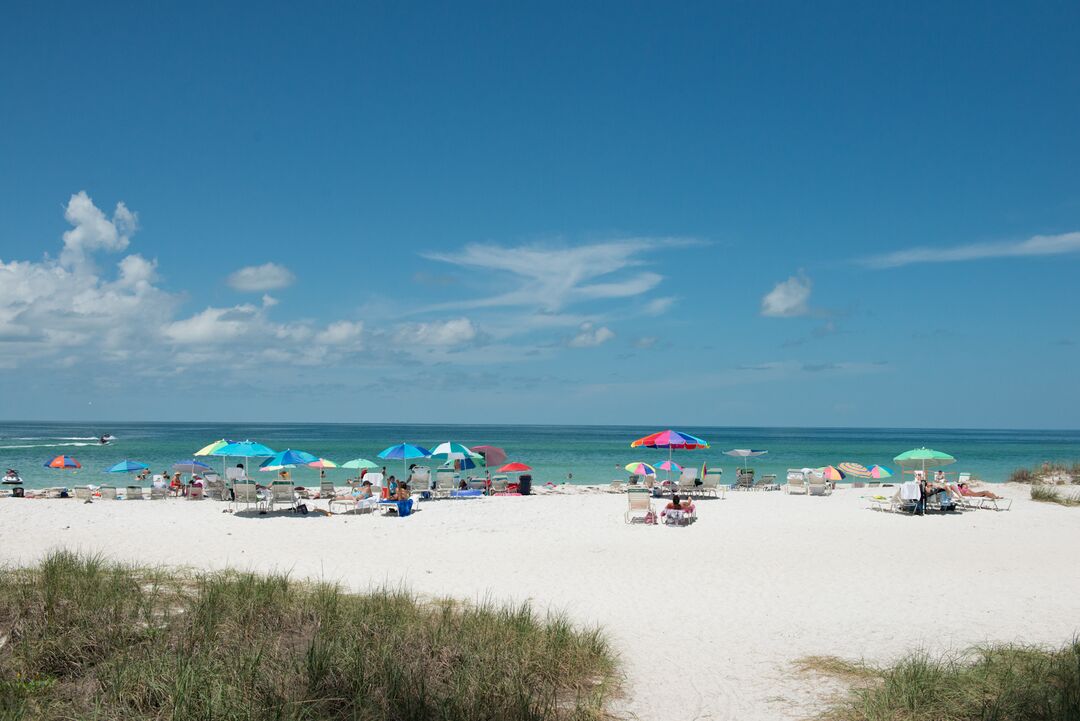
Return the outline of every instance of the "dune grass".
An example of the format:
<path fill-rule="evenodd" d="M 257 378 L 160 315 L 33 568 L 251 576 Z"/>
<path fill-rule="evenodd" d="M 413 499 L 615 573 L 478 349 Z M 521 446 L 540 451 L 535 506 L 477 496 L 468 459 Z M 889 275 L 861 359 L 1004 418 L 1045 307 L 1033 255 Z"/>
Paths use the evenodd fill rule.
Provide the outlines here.
<path fill-rule="evenodd" d="M 1054 503 L 1065 506 L 1073 507 L 1080 506 L 1080 494 L 1062 494 L 1054 486 L 1041 485 L 1033 485 L 1030 490 L 1030 495 L 1032 500 L 1041 502 Z"/>
<path fill-rule="evenodd" d="M 819 717 L 824 721 L 1060 721 L 1080 719 L 1080 642 L 1075 641 L 1059 649 L 1051 650 L 1034 647 L 1007 645 L 979 648 L 956 657 L 934 658 L 922 653 L 912 655 L 885 669 L 828 657 L 802 660 L 802 668 L 838 678 L 851 686 L 848 696 L 837 701 Z"/>
<path fill-rule="evenodd" d="M 579 630 L 560 617 L 541 618 L 527 606 L 468 605 L 448 600 L 425 603 L 403 590 L 385 590 L 363 595 L 347 594 L 335 586 L 302 584 L 284 577 L 234 573 L 200 575 L 111 564 L 97 558 L 59 551 L 35 568 L 0 571 L 0 719 L 34 718 L 118 720 L 198 719 L 294 721 L 324 719 L 419 721 L 605 719 L 605 704 L 617 691 L 615 656 L 599 630 Z"/>

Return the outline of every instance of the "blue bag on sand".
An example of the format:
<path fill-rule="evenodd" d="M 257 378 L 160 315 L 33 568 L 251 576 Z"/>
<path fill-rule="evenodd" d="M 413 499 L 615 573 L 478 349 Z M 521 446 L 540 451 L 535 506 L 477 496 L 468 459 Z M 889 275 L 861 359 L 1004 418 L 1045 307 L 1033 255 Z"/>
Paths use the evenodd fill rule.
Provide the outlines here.
<path fill-rule="evenodd" d="M 398 514 L 402 518 L 411 514 L 413 503 L 413 499 L 406 500 L 397 502 Z"/>

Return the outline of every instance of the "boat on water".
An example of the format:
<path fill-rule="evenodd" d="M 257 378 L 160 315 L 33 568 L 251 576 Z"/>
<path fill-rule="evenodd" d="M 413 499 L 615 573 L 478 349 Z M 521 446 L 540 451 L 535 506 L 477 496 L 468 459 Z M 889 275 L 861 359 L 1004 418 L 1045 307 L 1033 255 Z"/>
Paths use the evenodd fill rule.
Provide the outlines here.
<path fill-rule="evenodd" d="M 107 433 L 99 437 L 99 441 L 101 445 L 106 445 L 116 440 L 116 437 L 111 434 Z"/>
<path fill-rule="evenodd" d="M 14 469 L 8 469 L 1 482 L 5 485 L 19 485 L 23 483 L 23 481 L 19 475 L 18 471 Z"/>

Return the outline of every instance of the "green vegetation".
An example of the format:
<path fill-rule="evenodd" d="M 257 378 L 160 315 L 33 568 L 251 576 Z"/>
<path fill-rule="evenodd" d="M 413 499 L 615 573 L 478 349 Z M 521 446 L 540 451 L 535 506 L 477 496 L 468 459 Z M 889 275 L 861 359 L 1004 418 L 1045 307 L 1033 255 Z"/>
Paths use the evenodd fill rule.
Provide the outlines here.
<path fill-rule="evenodd" d="M 528 607 L 473 606 L 446 600 L 425 603 L 399 589 L 352 596 L 334 586 L 300 584 L 285 577 L 232 573 L 197 575 L 116 565 L 62 551 L 47 558 L 38 568 L 0 571 L 0 719 L 95 719 L 100 720 L 199 719 L 261 721 L 355 719 L 364 721 L 602 719 L 606 701 L 617 691 L 615 656 L 599 631 L 581 631 L 559 617 L 540 618 Z"/>
<path fill-rule="evenodd" d="M 828 657 L 804 658 L 801 668 L 841 679 L 852 686 L 847 697 L 834 703 L 821 717 L 822 721 L 1059 721 L 1080 719 L 1080 640 L 1057 650 L 1018 646 L 997 646 L 977 649 L 956 658 L 934 659 L 925 654 L 912 655 L 885 669 Z"/>
<path fill-rule="evenodd" d="M 1057 462 L 1031 469 L 1022 468 L 1014 470 L 1008 480 L 1015 483 L 1036 484 L 1042 482 L 1043 477 L 1069 475 L 1073 484 L 1080 484 L 1080 462 L 1075 462 L 1070 465 L 1061 462 Z"/>
<path fill-rule="evenodd" d="M 1080 494 L 1069 495 L 1060 493 L 1055 487 L 1041 484 L 1037 484 L 1032 486 L 1030 490 L 1031 499 L 1035 501 L 1054 503 L 1066 506 L 1080 506 Z"/>

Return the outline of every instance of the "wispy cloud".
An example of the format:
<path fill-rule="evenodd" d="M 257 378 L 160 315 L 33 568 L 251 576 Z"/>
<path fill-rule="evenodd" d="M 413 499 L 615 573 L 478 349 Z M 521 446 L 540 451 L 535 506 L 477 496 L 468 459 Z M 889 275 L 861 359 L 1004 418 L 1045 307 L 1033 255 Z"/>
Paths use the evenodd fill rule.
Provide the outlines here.
<path fill-rule="evenodd" d="M 280 289 L 290 286 L 295 280 L 295 276 L 287 267 L 271 262 L 260 265 L 243 267 L 232 273 L 227 280 L 228 284 L 236 290 L 247 292 L 261 292 Z"/>
<path fill-rule="evenodd" d="M 1080 232 L 1070 232 L 1056 235 L 1037 235 L 1021 241 L 976 243 L 957 246 L 937 248 L 920 247 L 907 249 L 863 259 L 858 262 L 867 267 L 882 269 L 899 267 L 920 263 L 936 263 L 959 262 L 997 258 L 1033 257 L 1059 255 L 1080 252 Z"/>
<path fill-rule="evenodd" d="M 801 270 L 798 274 L 776 284 L 773 289 L 762 298 L 761 305 L 761 315 L 768 317 L 793 317 L 807 315 L 810 311 L 808 304 L 812 288 L 811 280 Z"/>

